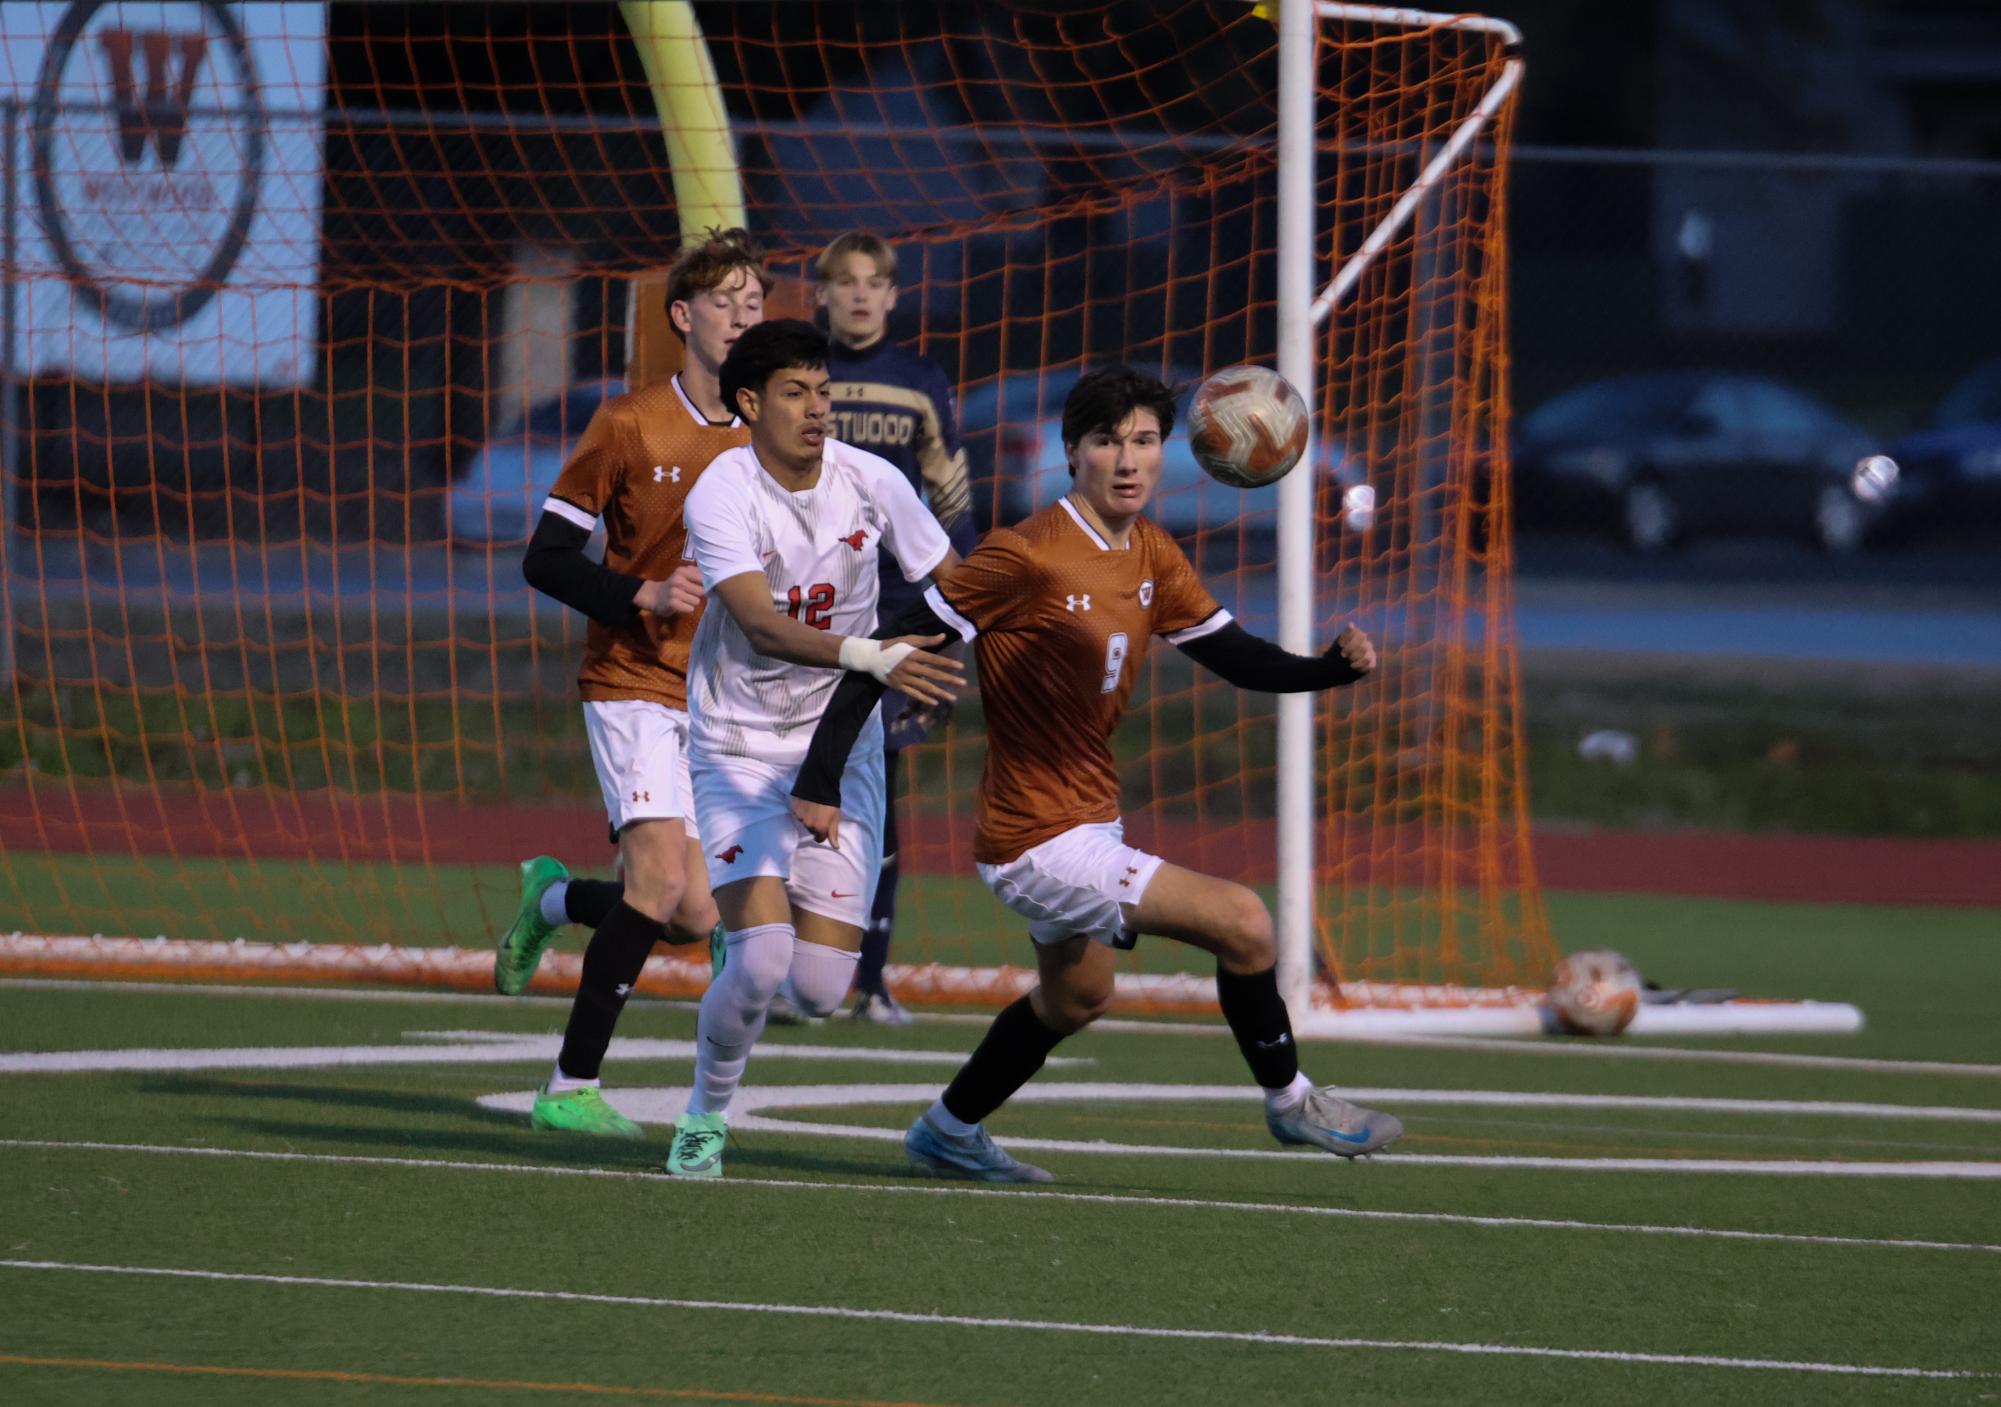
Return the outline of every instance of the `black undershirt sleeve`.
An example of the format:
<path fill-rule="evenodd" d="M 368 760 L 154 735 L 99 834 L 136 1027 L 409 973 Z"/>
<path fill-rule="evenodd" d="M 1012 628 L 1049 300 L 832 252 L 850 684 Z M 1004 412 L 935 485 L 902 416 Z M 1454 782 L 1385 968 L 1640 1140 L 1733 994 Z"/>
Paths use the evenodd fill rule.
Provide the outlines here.
<path fill-rule="evenodd" d="M 522 560 L 522 574 L 531 586 L 600 623 L 614 626 L 628 623 L 640 613 L 632 602 L 645 580 L 619 572 L 591 560 L 583 551 L 591 533 L 556 513 L 545 511 L 540 517 Z"/>
<path fill-rule="evenodd" d="M 1216 631 L 1179 646 L 1182 652 L 1229 683 L 1243 689 L 1269 693 L 1311 692 L 1354 682 L 1365 677 L 1346 662 L 1336 643 L 1318 657 L 1296 655 L 1266 640 L 1253 635 L 1233 620 Z"/>
<path fill-rule="evenodd" d="M 870 714 L 888 687 L 866 672 L 845 671 L 817 725 L 791 793 L 797 799 L 838 807 L 841 803 L 840 783 L 850 754 Z M 889 623 L 878 628 L 872 638 L 883 640 L 909 635 L 945 635 L 945 642 L 931 648 L 935 654 L 947 652 L 960 641 L 959 633 L 936 615 L 928 601 L 921 597 Z"/>

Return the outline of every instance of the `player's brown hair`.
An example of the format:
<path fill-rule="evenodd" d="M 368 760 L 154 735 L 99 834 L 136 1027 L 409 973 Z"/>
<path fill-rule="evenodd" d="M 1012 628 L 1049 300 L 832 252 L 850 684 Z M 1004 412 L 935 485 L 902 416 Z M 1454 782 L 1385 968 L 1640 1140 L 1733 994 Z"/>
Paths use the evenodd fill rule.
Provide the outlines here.
<path fill-rule="evenodd" d="M 865 231 L 856 230 L 843 233 L 826 246 L 816 262 L 816 277 L 820 283 L 830 282 L 840 261 L 850 254 L 860 254 L 872 261 L 878 275 L 895 282 L 898 269 L 897 257 L 892 247 L 878 235 Z"/>
<path fill-rule="evenodd" d="M 1092 432 L 1112 433 L 1139 408 L 1155 412 L 1163 439 L 1171 433 L 1175 418 L 1175 398 L 1173 390 L 1158 378 L 1127 366 L 1101 368 L 1083 375 L 1065 399 L 1060 433 L 1066 452 Z"/>
<path fill-rule="evenodd" d="M 673 303 L 685 301 L 724 284 L 736 269 L 746 269 L 759 283 L 764 293 L 769 294 L 773 281 L 765 267 L 765 252 L 748 231 L 739 227 L 726 229 L 712 228 L 704 232 L 702 238 L 684 249 L 671 268 L 666 282 L 665 303 L 670 310 Z"/>

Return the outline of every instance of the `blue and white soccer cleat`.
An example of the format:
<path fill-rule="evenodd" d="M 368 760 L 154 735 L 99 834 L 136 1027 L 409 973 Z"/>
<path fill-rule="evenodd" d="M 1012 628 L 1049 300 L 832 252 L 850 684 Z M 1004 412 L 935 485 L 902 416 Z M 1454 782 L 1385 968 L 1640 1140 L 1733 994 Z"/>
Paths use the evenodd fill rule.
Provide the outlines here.
<path fill-rule="evenodd" d="M 1405 1130 L 1399 1119 L 1343 1100 L 1324 1087 L 1315 1087 L 1293 1108 L 1280 1114 L 1267 1110 L 1267 1126 L 1281 1145 L 1313 1145 L 1349 1159 L 1373 1153 L 1395 1142 Z"/>
<path fill-rule="evenodd" d="M 1049 1183 L 1055 1180 L 1047 1170 L 1018 1162 L 995 1144 L 983 1127 L 977 1126 L 971 1134 L 952 1136 L 937 1128 L 925 1115 L 920 1115 L 905 1135 L 904 1146 L 910 1162 L 915 1170 L 937 1175 L 989 1182 L 1020 1182 Z"/>

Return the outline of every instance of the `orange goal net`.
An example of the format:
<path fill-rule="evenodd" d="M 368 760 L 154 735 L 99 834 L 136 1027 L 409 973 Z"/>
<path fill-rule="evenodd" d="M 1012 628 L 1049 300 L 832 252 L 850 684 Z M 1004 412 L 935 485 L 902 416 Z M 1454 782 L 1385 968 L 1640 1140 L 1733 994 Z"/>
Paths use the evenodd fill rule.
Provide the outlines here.
<path fill-rule="evenodd" d="M 740 208 L 800 310 L 817 250 L 850 227 L 885 234 L 902 256 L 893 328 L 952 373 L 982 528 L 1022 516 L 1066 487 L 1055 427 L 1065 391 L 1088 366 L 1126 360 L 1178 381 L 1277 355 L 1277 32 L 1265 9 L 1231 0 L 1050 4 L 704 6 L 702 40 L 635 43 L 635 31 L 679 6 L 7 6 L 4 478 L 0 738 L 0 964 L 2 970 L 488 985 L 492 941 L 516 909 L 516 861 L 547 851 L 587 874 L 612 864 L 574 686 L 584 621 L 523 583 L 519 552 L 557 465 L 605 394 L 663 369 L 657 281 L 698 210 Z M 1509 50 L 1495 32 L 1323 6 L 1317 22 L 1314 289 L 1348 278 L 1317 324 L 1315 407 L 1313 620 L 1323 643 L 1352 619 L 1380 642 L 1382 669 L 1316 705 L 1315 964 L 1329 1000 L 1472 1004 L 1542 980 L 1554 955 L 1530 863 L 1509 594 L 1504 198 L 1512 103 L 1491 101 Z M 1268 887 L 1276 878 L 1274 711 L 1158 647 L 1120 737 L 1129 839 L 1178 863 Z M 890 978 L 907 1000 L 997 1001 L 1025 983 L 1026 938 L 973 875 L 969 821 L 983 753 L 978 693 L 903 768 L 902 887 Z M 1258 634 L 1276 633 L 1276 492 L 1225 490 L 1174 450 L 1157 508 L 1221 601 Z M 1142 942 L 1121 982 L 1121 1000 L 1158 1009 L 1214 1001 L 1201 956 Z M 656 991 L 699 991 L 707 967 L 664 953 L 648 980 Z M 710 96 L 722 130 L 690 127 L 690 91 Z M 574 980 L 574 932 L 539 980 Z"/>

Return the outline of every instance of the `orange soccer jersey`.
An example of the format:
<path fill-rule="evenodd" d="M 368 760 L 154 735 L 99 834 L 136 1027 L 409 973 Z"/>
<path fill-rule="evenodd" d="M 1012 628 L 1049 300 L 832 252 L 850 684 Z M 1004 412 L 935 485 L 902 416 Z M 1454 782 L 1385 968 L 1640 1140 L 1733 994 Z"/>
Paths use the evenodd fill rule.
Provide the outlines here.
<path fill-rule="evenodd" d="M 1066 499 L 1042 510 L 1017 526 L 991 533 L 934 593 L 960 619 L 951 624 L 976 631 L 975 652 L 989 747 L 980 787 L 974 856 L 981 863 L 1007 863 L 1034 846 L 1078 825 L 1118 819 L 1120 785 L 1109 741 L 1124 713 L 1152 636 L 1180 645 L 1218 630 L 1232 619 L 1204 587 L 1174 539 L 1146 517 L 1135 520 L 1125 549 L 1113 549 Z"/>
<path fill-rule="evenodd" d="M 685 396 L 676 377 L 609 399 L 594 416 L 552 490 L 551 508 L 583 526 L 601 516 L 606 534 L 605 565 L 615 571 L 652 580 L 664 579 L 683 563 L 686 547 L 683 503 L 701 473 L 718 453 L 749 442 L 749 430 L 736 421 L 722 426 L 707 421 Z M 584 701 L 649 700 L 684 710 L 689 649 L 701 612 L 697 611 L 667 619 L 646 612 L 618 627 L 590 621 L 578 680 Z"/>

